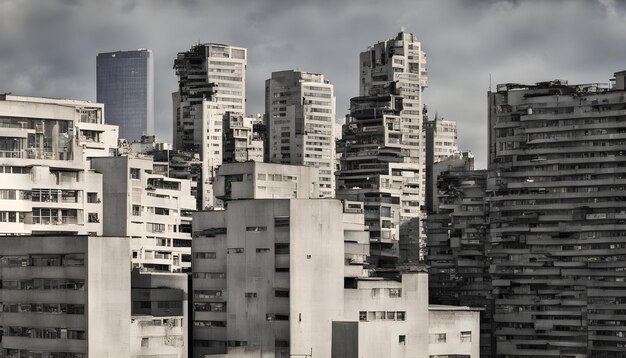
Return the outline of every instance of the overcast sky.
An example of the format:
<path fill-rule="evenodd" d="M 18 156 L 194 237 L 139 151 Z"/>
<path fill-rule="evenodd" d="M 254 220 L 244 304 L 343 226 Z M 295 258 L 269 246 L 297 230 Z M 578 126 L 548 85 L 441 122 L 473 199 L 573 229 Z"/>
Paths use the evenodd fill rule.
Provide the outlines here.
<path fill-rule="evenodd" d="M 0 0 L 0 91 L 26 95 L 95 100 L 95 59 L 98 52 L 151 48 L 155 57 L 155 113 L 158 140 L 171 142 L 171 92 L 178 88 L 172 66 L 177 52 L 188 50 L 197 41 L 224 43 L 248 48 L 247 95 L 247 111 L 251 114 L 264 111 L 264 81 L 273 70 L 296 69 L 323 73 L 335 85 L 338 118 L 347 114 L 349 98 L 358 95 L 358 56 L 367 46 L 392 37 L 403 27 L 419 38 L 427 54 L 429 83 L 423 98 L 430 112 L 458 122 L 460 147 L 475 152 L 478 166 L 486 166 L 486 94 L 491 73 L 493 83 L 515 82 L 528 83 L 558 78 L 576 82 L 607 82 L 613 72 L 626 69 L 626 2 L 606 0 L 590 1 L 507 1 L 324 0 L 308 1 L 286 0 L 233 0 L 215 1 L 193 0 L 117 0 L 95 1 L 67 0 Z"/>

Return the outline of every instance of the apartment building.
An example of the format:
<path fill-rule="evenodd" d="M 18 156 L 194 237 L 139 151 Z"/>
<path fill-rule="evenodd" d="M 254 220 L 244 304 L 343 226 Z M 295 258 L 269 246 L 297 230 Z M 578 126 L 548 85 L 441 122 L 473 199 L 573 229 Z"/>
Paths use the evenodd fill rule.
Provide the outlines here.
<path fill-rule="evenodd" d="M 97 102 L 105 104 L 108 123 L 113 124 L 119 127 L 119 136 L 130 141 L 139 140 L 142 135 L 154 135 L 154 76 L 152 51 L 148 49 L 140 49 L 131 51 L 117 51 L 98 54 L 96 58 L 96 92 Z"/>
<path fill-rule="evenodd" d="M 424 155 L 425 145 L 422 139 L 422 125 L 423 121 L 421 93 L 426 84 L 426 60 L 421 45 L 413 34 L 401 32 L 395 38 L 377 43 L 360 54 L 360 96 L 351 99 L 350 113 L 344 126 L 342 139 L 337 142 L 337 152 L 341 153 L 341 169 L 337 175 L 337 198 L 362 201 L 366 204 L 366 223 L 370 228 L 371 251 L 370 262 L 374 267 L 393 267 L 400 261 L 418 261 L 424 240 L 420 223 L 423 215 L 425 177 L 424 173 L 425 161 Z"/>
<path fill-rule="evenodd" d="M 499 355 L 514 357 L 531 356 L 620 357 L 626 354 L 624 343 L 626 320 L 622 314 L 626 295 L 624 276 L 626 241 L 624 230 L 626 190 L 626 125 L 626 89 L 624 85 L 626 71 L 616 73 L 611 86 L 596 84 L 571 85 L 562 80 L 541 82 L 534 85 L 502 84 L 489 94 L 489 148 L 490 236 L 497 347 Z"/>
<path fill-rule="evenodd" d="M 223 122 L 223 162 L 227 163 L 253 161 L 259 162 L 263 162 L 264 145 L 262 135 L 255 130 L 255 125 L 262 124 L 263 120 L 259 117 L 249 117 L 227 112 Z"/>
<path fill-rule="evenodd" d="M 134 269 L 131 275 L 131 295 L 132 305 L 130 327 L 130 345 L 131 357 L 141 357 L 150 358 L 155 357 L 188 358 L 188 321 L 189 317 L 188 310 L 188 275 L 183 273 L 157 272 L 147 272 Z"/>
<path fill-rule="evenodd" d="M 437 180 L 431 191 L 434 201 L 428 209 L 428 214 L 425 226 L 427 237 L 427 249 L 426 262 L 429 267 L 429 303 L 434 304 L 459 305 L 481 309 L 480 314 L 481 319 L 480 357 L 491 357 L 495 352 L 495 337 L 492 323 L 493 313 L 493 300 L 489 257 L 490 245 L 488 233 L 489 219 L 489 210 L 486 192 L 487 170 L 473 170 L 474 157 L 469 152 L 456 154 L 434 165 L 432 174 Z"/>
<path fill-rule="evenodd" d="M 188 51 L 179 53 L 173 65 L 179 80 L 179 90 L 172 95 L 173 107 L 174 149 L 198 153 L 202 164 L 202 175 L 199 184 L 200 209 L 216 207 L 212 192 L 212 184 L 216 168 L 222 164 L 224 155 L 223 140 L 223 121 L 227 112 L 245 116 L 245 73 L 247 61 L 247 49 L 219 44 L 197 44 Z"/>
<path fill-rule="evenodd" d="M 316 170 L 311 167 L 258 163 L 223 164 L 216 180 L 216 193 L 224 193 L 221 188 L 230 187 L 230 194 L 222 196 L 226 203 L 226 210 L 197 212 L 193 220 L 193 358 L 208 355 L 230 355 L 240 357 L 286 357 L 300 355 L 335 357 L 380 357 L 380 352 L 389 357 L 429 356 L 429 331 L 428 282 L 425 270 L 406 269 L 394 280 L 369 277 L 370 272 L 364 268 L 369 251 L 369 236 L 364 221 L 364 203 L 312 197 L 305 192 L 283 191 L 281 197 L 268 198 L 254 188 L 265 183 L 252 180 L 267 169 L 300 168 L 305 172 Z M 478 313 L 466 308 L 454 308 L 470 312 L 466 323 L 456 322 L 448 316 L 440 318 L 446 321 L 450 332 L 458 328 L 458 335 L 469 325 L 477 348 L 478 340 Z M 466 356 L 476 357 L 474 346 L 468 342 L 456 348 L 460 342 L 451 341 L 432 343 L 450 347 L 450 353 L 460 347 Z M 300 187 L 308 187 L 306 175 L 291 179 Z M 246 167 L 257 167 L 256 176 L 244 174 Z M 442 326 L 433 328 L 440 333 L 446 332 Z"/>
<path fill-rule="evenodd" d="M 133 267 L 151 271 L 178 272 L 189 272 L 191 264 L 191 216 L 195 208 L 195 200 L 190 194 L 190 180 L 177 179 L 153 173 L 154 161 L 148 157 L 119 156 L 106 158 L 93 158 L 91 167 L 103 176 L 103 195 L 107 198 L 104 202 L 104 235 L 130 236 Z"/>
<path fill-rule="evenodd" d="M 124 237 L 109 237 L 77 235 L 54 235 L 36 236 L 4 236 L 0 248 L 0 291 L 2 310 L 0 321 L 3 333 L 0 351 L 3 357 L 69 357 L 76 358 L 99 357 L 129 357 L 130 319 L 131 313 L 130 288 L 129 239 Z"/>
<path fill-rule="evenodd" d="M 19 96 L 5 94 L 0 96 L 0 199 L 0 234 L 63 233 L 102 235 L 102 177 L 89 168 L 89 158 L 112 155 L 117 147 L 117 127 L 103 124 L 103 105 L 84 101 Z"/>
<path fill-rule="evenodd" d="M 334 95 L 334 86 L 321 74 L 291 70 L 273 72 L 271 78 L 266 81 L 266 112 L 265 122 L 268 132 L 267 140 L 268 152 L 267 162 L 313 166 L 319 168 L 320 178 L 320 194 L 324 197 L 334 197 L 335 193 L 334 173 L 335 169 L 335 127 L 336 99 Z"/>
<path fill-rule="evenodd" d="M 426 157 L 428 162 L 432 156 L 433 163 L 439 162 L 459 152 L 457 137 L 457 125 L 456 121 L 441 119 L 436 116 L 434 120 L 425 122 L 424 129 L 426 140 Z"/>

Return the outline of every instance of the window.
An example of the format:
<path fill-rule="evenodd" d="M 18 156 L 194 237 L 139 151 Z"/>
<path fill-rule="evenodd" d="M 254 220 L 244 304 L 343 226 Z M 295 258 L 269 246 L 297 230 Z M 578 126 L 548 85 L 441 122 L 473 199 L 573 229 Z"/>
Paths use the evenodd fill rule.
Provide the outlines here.
<path fill-rule="evenodd" d="M 400 321 L 404 321 L 405 319 L 405 312 L 403 311 L 398 311 L 396 314 L 396 320 Z"/>
<path fill-rule="evenodd" d="M 227 250 L 227 254 L 235 254 L 244 253 L 244 248 L 228 248 Z"/>
<path fill-rule="evenodd" d="M 275 254 L 289 254 L 289 244 L 287 243 L 279 243 L 275 244 Z"/>
<path fill-rule="evenodd" d="M 446 343 L 446 333 L 437 333 L 433 334 L 430 334 L 429 337 L 429 343 L 433 344 L 436 343 Z"/>
<path fill-rule="evenodd" d="M 195 252 L 193 256 L 197 259 L 216 259 L 216 252 Z"/>
<path fill-rule="evenodd" d="M 257 248 L 256 251 L 256 253 L 266 253 L 270 252 L 270 249 L 268 248 Z"/>
<path fill-rule="evenodd" d="M 404 335 L 399 335 L 399 344 L 405 345 L 406 343 L 406 336 Z"/>
<path fill-rule="evenodd" d="M 255 298 L 257 297 L 257 293 L 255 292 L 246 292 L 245 295 L 246 298 Z"/>
<path fill-rule="evenodd" d="M 390 288 L 389 291 L 389 297 L 392 298 L 396 298 L 401 297 L 401 288 Z"/>
<path fill-rule="evenodd" d="M 149 347 L 149 338 L 142 338 L 141 341 L 141 347 L 147 347 L 145 348 Z"/>
<path fill-rule="evenodd" d="M 224 293 L 223 290 L 194 290 L 194 298 L 199 299 L 213 298 L 217 298 L 222 297 Z"/>
<path fill-rule="evenodd" d="M 284 298 L 289 297 L 289 290 L 287 289 L 276 289 L 275 292 L 275 297 L 282 297 Z"/>
<path fill-rule="evenodd" d="M 131 168 L 130 171 L 130 178 L 133 179 L 140 179 L 140 169 L 136 168 Z"/>
<path fill-rule="evenodd" d="M 463 342 L 471 342 L 471 331 L 461 331 L 460 334 L 460 341 Z"/>
<path fill-rule="evenodd" d="M 87 202 L 90 203 L 99 203 L 100 201 L 97 196 L 97 193 L 93 192 L 88 192 L 87 195 Z"/>
<path fill-rule="evenodd" d="M 88 213 L 88 222 L 91 223 L 99 223 L 98 214 L 96 213 Z"/>
<path fill-rule="evenodd" d="M 365 311 L 360 311 L 359 314 L 359 321 L 367 321 L 367 312 Z"/>
<path fill-rule="evenodd" d="M 138 205 L 133 205 L 132 208 L 132 216 L 140 216 L 141 214 L 141 207 Z"/>
<path fill-rule="evenodd" d="M 265 226 L 249 226 L 251 227 L 246 227 L 246 231 L 266 231 L 267 229 L 267 227 Z"/>

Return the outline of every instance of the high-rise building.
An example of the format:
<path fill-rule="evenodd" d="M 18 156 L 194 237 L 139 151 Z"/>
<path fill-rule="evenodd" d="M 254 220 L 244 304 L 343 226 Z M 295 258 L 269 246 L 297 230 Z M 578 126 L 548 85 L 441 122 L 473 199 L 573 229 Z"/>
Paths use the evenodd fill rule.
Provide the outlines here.
<path fill-rule="evenodd" d="M 89 168 L 89 158 L 110 155 L 117 149 L 117 127 L 104 124 L 102 104 L 80 101 L 18 96 L 6 94 L 0 96 L 0 224 L 0 234 L 23 234 L 68 233 L 96 235 L 102 235 L 102 176 Z"/>
<path fill-rule="evenodd" d="M 433 196 L 425 223 L 427 238 L 427 249 L 426 262 L 429 267 L 429 303 L 435 304 L 459 305 L 480 308 L 481 324 L 481 334 L 480 339 L 481 357 L 493 357 L 495 338 L 492 324 L 493 306 L 491 279 L 489 271 L 490 262 L 488 257 L 490 245 L 489 238 L 487 234 L 489 211 L 486 193 L 487 170 L 473 170 L 474 158 L 469 152 L 455 154 L 440 162 L 436 163 L 431 171 L 436 180 L 432 188 L 427 188 L 429 196 Z"/>
<path fill-rule="evenodd" d="M 247 59 L 247 52 L 245 48 L 216 44 L 197 44 L 188 51 L 179 53 L 173 65 L 179 80 L 179 90 L 173 94 L 173 123 L 174 133 L 173 144 L 175 149 L 198 153 L 202 162 L 202 171 L 198 191 L 200 202 L 199 210 L 216 206 L 212 192 L 212 184 L 216 168 L 223 163 L 224 150 L 223 146 L 224 118 L 227 112 L 245 116 L 245 74 Z"/>
<path fill-rule="evenodd" d="M 224 119 L 223 126 L 223 162 L 228 163 L 252 161 L 263 162 L 263 158 L 264 146 L 263 139 L 260 134 L 255 131 L 255 125 L 262 124 L 262 119 L 258 117 L 248 117 L 227 112 Z"/>
<path fill-rule="evenodd" d="M 335 182 L 334 178 L 335 164 L 335 124 L 336 100 L 334 94 L 334 86 L 321 74 L 290 70 L 285 71 L 273 72 L 271 78 L 266 81 L 266 114 L 265 123 L 268 131 L 267 140 L 269 162 L 312 166 L 319 168 L 320 178 L 320 194 L 324 197 L 335 197 Z"/>
<path fill-rule="evenodd" d="M 435 119 L 431 121 L 426 121 L 424 125 L 424 130 L 426 138 L 426 156 L 427 160 L 432 155 L 432 161 L 435 163 L 442 161 L 450 156 L 459 152 L 457 137 L 457 125 L 456 121 L 447 120 L 435 117 Z"/>
<path fill-rule="evenodd" d="M 369 237 L 364 221 L 363 203 L 311 197 L 307 192 L 277 191 L 273 199 L 267 199 L 263 192 L 258 191 L 260 183 L 256 179 L 268 170 L 278 176 L 271 179 L 305 189 L 315 185 L 309 181 L 316 168 L 262 163 L 223 164 L 215 185 L 230 189 L 225 210 L 197 212 L 193 220 L 193 281 L 194 337 L 192 358 L 210 354 L 226 354 L 238 357 L 269 357 L 314 356 L 351 358 L 364 357 L 410 357 L 436 355 L 478 357 L 478 312 L 465 307 L 428 307 L 428 275 L 423 267 L 400 268 L 396 279 L 370 278 L 364 267 L 369 250 Z M 291 179 L 283 182 L 288 173 Z"/>
<path fill-rule="evenodd" d="M 131 315 L 130 286 L 129 239 L 125 237 L 101 237 L 78 235 L 57 235 L 34 236 L 22 235 L 18 236 L 4 236 L 0 246 L 1 308 L 0 323 L 3 332 L 0 353 L 1 357 L 69 357 L 76 358 L 99 357 L 130 357 L 130 319 Z"/>
<path fill-rule="evenodd" d="M 97 102 L 105 104 L 107 122 L 119 126 L 119 137 L 130 140 L 139 140 L 142 135 L 154 135 L 154 87 L 153 60 L 152 51 L 148 49 L 140 49 L 132 51 L 118 51 L 98 54 L 96 59 L 97 73 L 96 79 L 97 85 Z"/>
<path fill-rule="evenodd" d="M 400 261 L 418 261 L 424 242 L 420 221 L 425 216 L 422 209 L 425 194 L 424 155 L 425 144 L 421 141 L 423 120 L 421 95 L 426 83 L 426 60 L 421 45 L 413 34 L 401 32 L 393 39 L 377 43 L 360 54 L 360 96 L 351 99 L 350 114 L 344 127 L 342 139 L 337 143 L 337 151 L 341 153 L 341 169 L 337 176 L 337 197 L 365 202 L 366 224 L 370 227 L 371 255 L 372 265 L 382 267 L 393 267 Z"/>
<path fill-rule="evenodd" d="M 489 168 L 491 260 L 498 355 L 510 357 L 545 356 L 596 357 L 620 357 L 626 354 L 624 339 L 626 292 L 625 270 L 626 262 L 626 130 L 626 71 L 616 73 L 612 88 L 598 84 L 570 85 L 561 80 L 538 83 L 534 85 L 502 84 L 489 94 Z"/>

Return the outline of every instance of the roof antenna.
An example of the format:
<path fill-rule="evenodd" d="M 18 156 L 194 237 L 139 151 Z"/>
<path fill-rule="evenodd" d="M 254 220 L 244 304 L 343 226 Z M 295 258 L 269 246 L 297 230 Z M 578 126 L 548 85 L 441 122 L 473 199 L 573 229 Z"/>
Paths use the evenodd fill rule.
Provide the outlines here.
<path fill-rule="evenodd" d="M 401 32 L 405 32 L 405 27 L 403 26 L 401 26 Z"/>
<path fill-rule="evenodd" d="M 491 92 L 492 88 L 492 76 L 490 72 L 489 74 L 489 92 Z"/>

